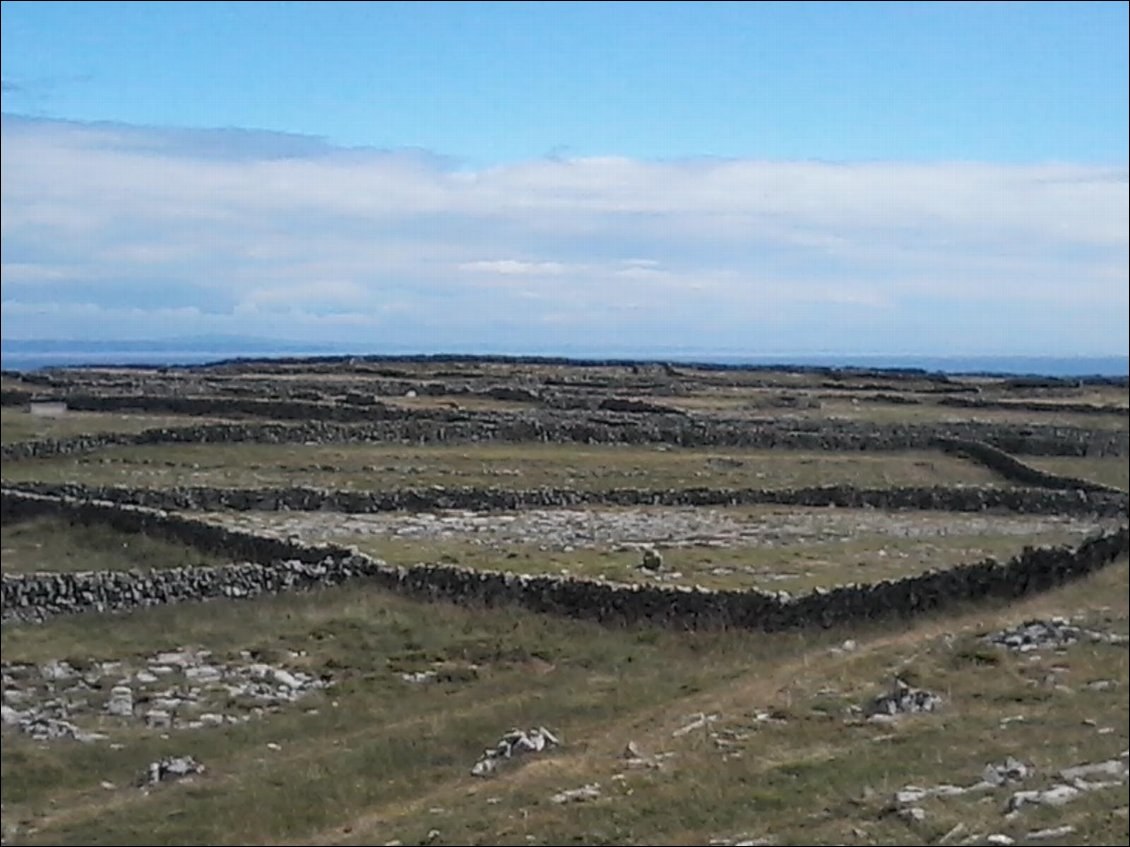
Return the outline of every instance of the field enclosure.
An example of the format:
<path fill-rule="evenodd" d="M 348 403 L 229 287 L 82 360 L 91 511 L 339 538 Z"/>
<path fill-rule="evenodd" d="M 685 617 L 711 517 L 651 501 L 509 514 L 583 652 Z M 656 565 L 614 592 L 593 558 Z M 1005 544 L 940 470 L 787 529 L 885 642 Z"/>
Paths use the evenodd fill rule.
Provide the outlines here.
<path fill-rule="evenodd" d="M 707 368 L 681 365 L 424 358 L 237 362 L 190 368 L 100 368 L 3 375 L 3 843 L 10 844 L 352 843 L 357 844 L 845 844 L 1126 843 L 1128 750 L 1130 740 L 1126 531 L 1130 423 L 1127 380 L 1062 380 L 852 370 Z"/>

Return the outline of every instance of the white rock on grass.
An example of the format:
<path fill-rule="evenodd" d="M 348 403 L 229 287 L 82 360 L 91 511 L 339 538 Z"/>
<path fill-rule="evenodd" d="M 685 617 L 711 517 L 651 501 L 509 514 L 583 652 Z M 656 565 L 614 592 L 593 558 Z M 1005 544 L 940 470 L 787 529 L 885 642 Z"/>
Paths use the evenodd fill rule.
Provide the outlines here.
<path fill-rule="evenodd" d="M 1116 759 L 1111 759 L 1099 763 L 1087 764 L 1066 768 L 1060 771 L 1061 778 L 1070 781 L 1093 776 L 1111 776 L 1126 779 L 1128 774 L 1128 764 Z"/>
<path fill-rule="evenodd" d="M 1017 811 L 1026 805 L 1043 805 L 1055 807 L 1061 806 L 1077 798 L 1083 794 L 1082 790 L 1072 785 L 1060 784 L 1045 790 L 1032 790 L 1015 792 L 1009 800 L 1008 811 L 1013 812 Z"/>
<path fill-rule="evenodd" d="M 1026 834 L 1025 840 L 1039 840 L 1058 839 L 1075 832 L 1076 828 L 1071 825 L 1064 825 L 1062 826 L 1033 831 Z"/>
<path fill-rule="evenodd" d="M 700 713 L 688 723 L 672 732 L 672 737 L 680 737 L 696 730 L 703 728 L 719 719 L 719 715 L 715 714 L 710 714 Z"/>
<path fill-rule="evenodd" d="M 572 802 L 580 802 L 593 799 L 598 799 L 601 795 L 601 788 L 599 783 L 591 783 L 576 789 L 565 790 L 554 794 L 551 798 L 551 802 L 558 804 L 562 804 Z"/>

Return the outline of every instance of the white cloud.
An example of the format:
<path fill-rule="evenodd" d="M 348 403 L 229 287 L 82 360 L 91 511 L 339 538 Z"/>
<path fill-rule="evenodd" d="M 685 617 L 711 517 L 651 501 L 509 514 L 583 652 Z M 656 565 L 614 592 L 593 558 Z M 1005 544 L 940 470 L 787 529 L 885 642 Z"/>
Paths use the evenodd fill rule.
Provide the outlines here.
<path fill-rule="evenodd" d="M 458 267 L 462 271 L 509 276 L 558 276 L 566 272 L 566 266 L 558 262 L 533 262 L 510 259 L 484 260 L 461 263 Z"/>
<path fill-rule="evenodd" d="M 232 330 L 261 312 L 285 326 L 322 327 L 335 314 L 362 340 L 391 313 L 427 347 L 518 332 L 551 315 L 556 339 L 654 332 L 733 345 L 745 343 L 742 324 L 769 328 L 778 347 L 824 326 L 831 335 L 881 331 L 882 327 L 967 320 L 969 307 L 993 310 L 1000 333 L 1032 346 L 1038 313 L 1057 312 L 1076 334 L 1055 342 L 1083 350 L 1116 351 L 1126 345 L 1126 318 L 1113 322 L 1105 312 L 1126 303 L 1128 205 L 1127 168 L 1057 164 L 1014 166 L 979 163 L 846 163 L 709 160 L 649 162 L 618 158 L 534 161 L 464 172 L 426 154 L 338 150 L 315 139 L 51 122 L 4 117 L 1 178 L 5 304 L 89 304 L 91 287 L 107 292 L 99 309 L 159 309 L 163 291 L 172 306 L 196 305 L 192 327 Z M 53 333 L 69 313 L 69 330 L 82 331 L 79 312 L 10 313 L 4 308 L 4 336 Z M 901 330 L 890 329 L 890 344 L 901 343 Z"/>

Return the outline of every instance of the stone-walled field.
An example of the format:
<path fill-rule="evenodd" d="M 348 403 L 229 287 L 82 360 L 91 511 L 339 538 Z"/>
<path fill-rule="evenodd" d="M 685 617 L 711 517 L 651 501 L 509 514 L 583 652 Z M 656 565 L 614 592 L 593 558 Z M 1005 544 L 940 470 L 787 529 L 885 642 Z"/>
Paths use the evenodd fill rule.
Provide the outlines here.
<path fill-rule="evenodd" d="M 505 779 L 517 754 L 571 755 L 569 744 L 528 710 L 540 696 L 576 710 L 549 713 L 587 733 L 586 709 L 615 714 L 612 701 L 582 692 L 602 679 L 622 679 L 619 707 L 631 716 L 660 689 L 673 705 L 704 690 L 725 699 L 728 682 L 703 680 L 694 652 L 714 638 L 718 661 L 763 639 L 793 639 L 764 662 L 810 662 L 810 645 L 837 638 L 833 656 L 849 657 L 874 632 L 885 653 L 971 611 L 1033 604 L 1122 571 L 1130 546 L 1127 491 L 1118 484 L 1130 453 L 1126 380 L 1032 380 L 883 371 L 742 369 L 632 363 L 421 358 L 240 362 L 190 368 L 102 368 L 3 375 L 4 424 L 34 437 L 3 440 L 2 526 L 40 526 L 65 536 L 77 527 L 103 528 L 104 546 L 154 538 L 153 550 L 199 551 L 202 565 L 122 558 L 122 567 L 58 566 L 21 536 L 20 568 L 4 568 L 4 843 L 64 837 L 70 824 L 39 809 L 63 780 L 43 756 L 89 761 L 80 749 L 184 737 L 172 730 L 234 733 L 243 745 L 281 721 L 296 727 L 344 704 L 396 704 L 391 686 L 481 686 L 499 673 L 494 718 L 523 726 L 474 762 L 475 778 Z M 244 608 L 247 631 L 272 631 L 261 610 L 286 607 L 285 629 L 313 616 L 308 644 L 242 648 L 236 611 L 223 657 L 183 643 L 97 645 L 43 662 L 39 651 L 75 626 L 119 620 L 124 633 L 167 617 L 181 629 Z M 751 714 L 755 729 L 723 729 L 720 717 L 705 710 L 666 737 L 701 739 L 724 755 L 751 736 L 797 720 L 784 706 Z M 520 659 L 524 674 L 509 676 L 512 652 L 497 633 L 485 653 L 475 634 L 497 625 L 524 632 L 540 627 L 597 626 L 573 648 L 552 638 Z M 894 692 L 844 719 L 874 728 L 898 712 L 945 710 L 945 698 L 898 679 Z M 664 638 L 687 684 L 637 681 L 613 653 Z M 162 781 L 223 779 L 195 758 L 161 746 L 158 758 L 136 764 L 146 793 Z M 610 784 L 590 782 L 553 793 L 551 808 L 604 804 Z M 393 676 L 367 667 L 386 660 L 359 647 L 326 654 L 327 644 L 366 644 L 368 627 L 385 627 Z M 75 807 L 76 839 L 117 831 L 87 798 Z M 354 816 L 359 839 L 383 838 L 381 825 L 356 817 L 375 797 L 350 789 L 340 814 Z M 431 717 L 434 738 L 477 723 L 470 702 Z M 883 838 L 915 839 L 890 827 L 922 822 L 901 799 L 880 815 Z M 657 781 L 670 765 L 635 747 L 625 759 Z M 265 840 L 325 836 L 325 823 L 294 822 Z M 605 834 L 583 828 L 580 840 L 620 843 L 627 825 L 613 814 Z M 231 456 L 228 472 L 199 483 L 200 456 Z M 392 780 L 414 785 L 409 759 L 398 753 L 385 766 Z M 1127 618 L 1125 591 L 1105 613 L 1114 622 Z M 203 819 L 167 842 L 214 830 Z M 557 690 L 554 654 L 572 668 Z M 444 840 L 439 824 L 420 833 L 421 844 Z M 712 843 L 779 843 L 719 835 Z M 337 445 L 350 452 L 335 464 L 324 451 Z M 539 477 L 523 473 L 522 462 L 537 460 Z M 1125 643 L 1099 632 L 1105 651 Z M 967 647 L 970 662 L 998 662 Z M 327 767 L 308 763 L 311 785 Z M 496 844 L 488 827 L 473 842 Z M 767 483 L 770 456 L 781 481 Z M 1016 803 L 1043 804 L 1037 790 Z M 426 648 L 429 621 L 440 639 Z M 416 471 L 428 484 L 404 485 Z M 568 660 L 570 649 L 596 652 Z"/>

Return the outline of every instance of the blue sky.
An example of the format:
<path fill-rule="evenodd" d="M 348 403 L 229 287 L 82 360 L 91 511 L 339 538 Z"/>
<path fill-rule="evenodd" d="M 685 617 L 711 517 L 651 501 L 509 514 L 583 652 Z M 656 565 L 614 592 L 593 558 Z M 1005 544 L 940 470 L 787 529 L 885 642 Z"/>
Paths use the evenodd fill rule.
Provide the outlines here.
<path fill-rule="evenodd" d="M 216 334 L 350 342 L 367 349 L 601 352 L 682 351 L 735 354 L 1124 355 L 1128 344 L 1128 3 L 2 3 L 3 139 L 2 329 L 4 338 L 147 338 Z"/>

